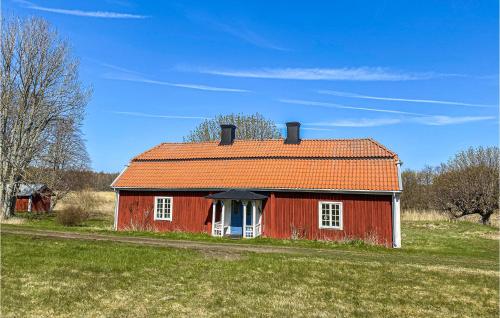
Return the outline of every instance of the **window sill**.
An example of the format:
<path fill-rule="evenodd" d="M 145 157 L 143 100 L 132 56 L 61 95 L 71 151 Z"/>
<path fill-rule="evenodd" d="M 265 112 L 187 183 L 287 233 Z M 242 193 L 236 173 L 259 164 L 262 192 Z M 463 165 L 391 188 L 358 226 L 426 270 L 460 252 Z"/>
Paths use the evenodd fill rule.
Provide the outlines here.
<path fill-rule="evenodd" d="M 319 227 L 319 229 L 324 230 L 333 230 L 342 231 L 343 229 L 343 227 Z"/>

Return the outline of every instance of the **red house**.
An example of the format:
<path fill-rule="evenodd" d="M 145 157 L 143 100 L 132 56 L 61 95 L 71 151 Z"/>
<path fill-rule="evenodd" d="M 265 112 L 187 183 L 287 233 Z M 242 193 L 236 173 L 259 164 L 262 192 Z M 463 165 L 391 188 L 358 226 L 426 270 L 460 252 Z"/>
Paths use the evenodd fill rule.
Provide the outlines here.
<path fill-rule="evenodd" d="M 401 191 L 400 162 L 397 155 L 372 139 L 300 140 L 300 123 L 287 123 L 287 139 L 259 140 L 235 140 L 235 125 L 221 125 L 221 140 L 201 143 L 163 143 L 135 157 L 112 184 L 116 193 L 115 230 L 139 229 L 161 231 L 180 231 L 209 233 L 214 236 L 236 236 L 247 238 L 262 236 L 276 238 L 299 238 L 319 240 L 370 239 L 387 246 L 401 247 L 400 216 L 400 195 Z"/>
<path fill-rule="evenodd" d="M 21 184 L 16 197 L 15 212 L 46 212 L 51 210 L 51 197 L 53 194 L 51 190 L 46 186 L 42 184 Z"/>

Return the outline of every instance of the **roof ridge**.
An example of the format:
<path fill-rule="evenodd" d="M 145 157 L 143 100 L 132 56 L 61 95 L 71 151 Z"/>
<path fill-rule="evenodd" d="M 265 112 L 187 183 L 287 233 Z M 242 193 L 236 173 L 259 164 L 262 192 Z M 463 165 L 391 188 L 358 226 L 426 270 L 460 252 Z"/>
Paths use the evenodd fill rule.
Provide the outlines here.
<path fill-rule="evenodd" d="M 372 138 L 366 138 L 370 141 L 382 149 L 386 151 L 392 155 L 392 156 L 396 158 L 399 156 L 396 153 L 390 150 L 382 144 L 374 139 Z"/>
<path fill-rule="evenodd" d="M 371 158 L 375 157 L 382 158 L 397 158 L 397 155 L 378 142 L 371 138 L 331 139 L 304 139 L 300 144 L 286 145 L 281 138 L 279 139 L 265 139 L 235 140 L 233 145 L 221 147 L 218 147 L 220 141 L 188 142 L 163 142 L 147 150 L 132 158 L 132 160 L 179 159 L 202 158 L 270 158 L 292 157 L 303 158 L 309 157 L 314 158 L 329 158 L 348 157 Z"/>
<path fill-rule="evenodd" d="M 134 162 L 158 162 L 181 161 L 222 161 L 226 160 L 228 161 L 239 160 L 340 160 L 347 161 L 351 160 L 355 161 L 364 160 L 392 160 L 396 159 L 392 156 L 375 155 L 357 156 L 281 156 L 277 155 L 277 156 L 270 155 L 268 156 L 246 156 L 224 157 L 207 157 L 185 158 L 153 158 L 139 159 L 135 158 L 131 160 Z"/>
<path fill-rule="evenodd" d="M 163 143 L 159 143 L 161 144 L 158 144 L 137 155 L 132 158 L 132 162 L 133 161 L 139 157 L 144 155 L 152 151 L 157 148 L 159 148 L 162 144 L 163 146 Z"/>
<path fill-rule="evenodd" d="M 301 141 L 347 141 L 368 140 L 373 141 L 372 138 L 366 137 L 361 138 L 313 138 L 301 139 Z M 161 145 L 168 145 L 173 144 L 171 145 L 182 144 L 204 144 L 217 143 L 221 141 L 217 140 L 212 140 L 210 141 L 206 141 L 196 142 L 192 141 L 188 142 L 181 141 L 177 142 L 173 141 L 162 142 L 156 146 L 150 149 L 151 150 Z M 266 138 L 264 139 L 235 139 L 234 142 L 241 143 L 239 142 L 256 141 L 282 141 L 286 138 Z"/>

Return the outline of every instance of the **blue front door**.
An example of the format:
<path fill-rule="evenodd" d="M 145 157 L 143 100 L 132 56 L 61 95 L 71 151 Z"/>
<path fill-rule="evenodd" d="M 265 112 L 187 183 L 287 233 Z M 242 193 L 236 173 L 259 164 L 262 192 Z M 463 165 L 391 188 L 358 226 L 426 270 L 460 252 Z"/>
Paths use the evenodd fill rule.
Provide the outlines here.
<path fill-rule="evenodd" d="M 241 203 L 242 202 L 239 202 L 233 201 L 231 205 L 232 206 L 231 211 L 231 235 L 242 235 L 243 233 L 243 227 L 242 229 L 243 221 L 243 207 Z"/>

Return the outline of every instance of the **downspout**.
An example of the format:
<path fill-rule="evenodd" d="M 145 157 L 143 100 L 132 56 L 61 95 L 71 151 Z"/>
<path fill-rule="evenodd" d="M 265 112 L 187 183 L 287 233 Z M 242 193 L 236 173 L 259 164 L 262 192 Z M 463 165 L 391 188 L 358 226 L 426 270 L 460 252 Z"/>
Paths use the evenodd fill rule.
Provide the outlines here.
<path fill-rule="evenodd" d="M 129 166 L 130 165 L 126 165 L 120 173 L 115 179 L 112 183 L 111 186 L 115 191 L 115 204 L 114 219 L 114 223 L 113 228 L 116 232 L 118 229 L 118 222 L 119 206 L 120 190 L 116 189 L 114 186 L 114 185 L 116 182 L 122 175 Z"/>
<path fill-rule="evenodd" d="M 115 204 L 114 219 L 114 223 L 113 227 L 116 232 L 118 229 L 118 219 L 119 201 L 119 190 L 116 190 L 115 188 Z"/>
<path fill-rule="evenodd" d="M 402 192 L 403 190 L 402 178 L 401 173 L 401 167 L 403 163 L 402 161 L 398 160 L 396 163 L 397 166 L 398 180 L 399 191 Z"/>
<path fill-rule="evenodd" d="M 402 162 L 398 160 L 396 164 L 397 166 L 398 181 L 398 185 L 399 191 L 393 193 L 392 198 L 392 213 L 393 223 L 392 221 L 393 227 L 393 248 L 401 248 L 401 230 L 400 195 L 402 190 L 403 190 L 401 174 L 401 168 Z"/>

